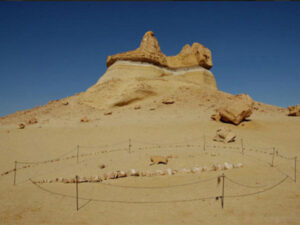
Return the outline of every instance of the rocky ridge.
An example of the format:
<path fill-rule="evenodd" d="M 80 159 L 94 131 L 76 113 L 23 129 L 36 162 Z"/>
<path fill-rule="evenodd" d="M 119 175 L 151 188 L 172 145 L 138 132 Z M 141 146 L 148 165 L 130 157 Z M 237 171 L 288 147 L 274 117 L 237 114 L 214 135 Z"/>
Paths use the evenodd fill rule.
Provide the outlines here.
<path fill-rule="evenodd" d="M 207 48 L 199 43 L 195 43 L 191 46 L 188 44 L 184 46 L 179 54 L 175 56 L 170 56 L 168 57 L 162 53 L 158 41 L 154 35 L 153 31 L 147 31 L 143 37 L 140 46 L 136 50 L 120 53 L 110 56 L 108 56 L 106 65 L 109 67 L 117 61 L 121 60 L 125 60 L 150 63 L 156 65 L 173 69 L 180 68 L 184 68 L 197 66 L 201 66 L 207 69 L 209 69 L 213 66 L 212 62 L 211 51 Z"/>

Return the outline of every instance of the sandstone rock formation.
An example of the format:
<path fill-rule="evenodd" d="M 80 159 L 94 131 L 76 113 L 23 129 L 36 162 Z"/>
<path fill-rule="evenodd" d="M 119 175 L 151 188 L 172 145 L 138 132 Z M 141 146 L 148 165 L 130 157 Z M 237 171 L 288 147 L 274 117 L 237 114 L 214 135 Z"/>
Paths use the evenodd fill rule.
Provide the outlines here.
<path fill-rule="evenodd" d="M 210 69 L 213 65 L 212 61 L 211 52 L 209 49 L 202 45 L 198 43 L 193 43 L 192 47 L 188 44 L 183 47 L 181 51 L 178 55 L 174 56 L 167 57 L 167 64 L 169 68 L 180 68 L 197 66 L 201 66 L 207 69 Z"/>
<path fill-rule="evenodd" d="M 161 52 L 160 47 L 157 40 L 152 31 L 149 31 L 145 33 L 141 42 L 140 47 L 135 50 L 117 54 L 112 56 L 108 56 L 106 65 L 108 67 L 118 60 L 125 60 L 142 62 L 146 62 L 161 66 L 167 66 L 167 63 L 166 56 Z"/>
<path fill-rule="evenodd" d="M 250 96 L 249 96 L 245 94 L 241 94 L 231 97 L 230 101 L 225 104 L 225 105 L 221 107 L 216 110 L 216 114 L 211 116 L 211 118 L 216 120 L 220 120 L 224 122 L 232 123 L 236 125 L 240 124 L 243 120 L 247 118 L 252 114 L 253 108 L 254 103 Z"/>
<path fill-rule="evenodd" d="M 198 90 L 203 88 L 213 90 L 217 90 L 217 85 L 214 76 L 209 70 L 212 66 L 211 54 L 209 49 L 198 43 L 195 43 L 191 46 L 187 44 L 177 56 L 166 57 L 161 51 L 158 42 L 153 33 L 149 31 L 144 36 L 138 49 L 131 51 L 114 55 L 108 57 L 107 62 L 108 69 L 98 82 L 80 96 L 81 102 L 94 108 L 106 109 L 116 107 L 121 107 L 133 104 L 140 104 L 141 101 L 153 101 L 158 98 L 164 99 L 182 92 L 182 89 L 188 86 L 188 89 Z"/>
<path fill-rule="evenodd" d="M 151 63 L 155 65 L 176 69 L 179 68 L 184 68 L 188 67 L 201 66 L 207 69 L 209 69 L 213 66 L 212 62 L 211 53 L 209 49 L 198 43 L 195 43 L 191 46 L 186 44 L 178 55 L 174 56 L 167 57 L 162 53 L 158 42 L 152 31 L 147 31 L 143 37 L 141 42 L 140 47 L 135 50 L 116 54 L 117 55 L 108 56 L 106 65 L 109 67 L 114 63 L 119 60 L 125 60 Z"/>
<path fill-rule="evenodd" d="M 232 142 L 234 142 L 236 137 L 236 135 L 230 130 L 232 129 L 222 127 L 217 130 L 216 135 L 214 139 L 214 141 L 227 143 Z"/>
<path fill-rule="evenodd" d="M 288 107 L 289 113 L 288 115 L 291 116 L 300 116 L 300 105 L 296 105 L 294 106 L 290 106 Z"/>

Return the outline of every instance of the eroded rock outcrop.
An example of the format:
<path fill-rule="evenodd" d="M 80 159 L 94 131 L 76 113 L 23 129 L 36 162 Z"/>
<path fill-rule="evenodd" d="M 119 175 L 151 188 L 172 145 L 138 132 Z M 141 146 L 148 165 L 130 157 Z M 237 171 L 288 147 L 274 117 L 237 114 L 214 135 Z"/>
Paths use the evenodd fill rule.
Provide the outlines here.
<path fill-rule="evenodd" d="M 148 103 L 165 99 L 178 95 L 183 89 L 190 90 L 209 89 L 213 91 L 217 90 L 217 85 L 213 73 L 208 69 L 212 67 L 211 53 L 209 49 L 195 42 L 192 46 L 186 45 L 178 55 L 169 57 L 165 56 L 161 50 L 158 42 L 152 31 L 148 31 L 144 36 L 141 42 L 140 47 L 135 50 L 114 55 L 108 57 L 107 62 L 108 69 L 98 82 L 80 96 L 81 102 L 95 108 L 106 109 L 116 107 L 121 107 L 133 104 Z M 163 103 L 170 104 L 173 102 Z"/>
<path fill-rule="evenodd" d="M 179 54 L 175 56 L 171 56 L 167 57 L 167 64 L 169 68 L 181 68 L 188 67 L 201 66 L 207 69 L 209 69 L 213 66 L 211 54 L 211 51 L 207 48 L 201 44 L 197 43 L 193 43 L 192 47 L 188 44 L 184 46 Z"/>
<path fill-rule="evenodd" d="M 238 95 L 232 96 L 226 104 L 216 110 L 216 114 L 212 115 L 211 118 L 217 121 L 221 120 L 221 121 L 229 123 L 232 123 L 236 125 L 240 124 L 240 123 L 251 115 L 253 111 L 253 107 L 254 103 L 250 96 L 245 94 L 240 94 Z"/>
<path fill-rule="evenodd" d="M 165 55 L 161 52 L 159 44 L 157 40 L 152 31 L 147 31 L 143 37 L 141 42 L 140 47 L 135 50 L 122 53 L 120 53 L 110 56 L 108 56 L 106 66 L 107 64 L 107 67 L 111 66 L 113 63 L 119 60 L 125 60 L 142 62 L 146 62 L 161 66 L 167 66 L 167 60 Z"/>
<path fill-rule="evenodd" d="M 140 47 L 135 50 L 108 56 L 106 65 L 109 67 L 114 63 L 119 60 L 124 60 L 141 62 L 145 62 L 160 66 L 167 67 L 173 69 L 201 66 L 207 69 L 209 69 L 213 66 L 212 62 L 211 51 L 207 48 L 199 43 L 195 43 L 191 46 L 188 44 L 184 46 L 179 54 L 175 56 L 170 56 L 168 57 L 162 53 L 158 42 L 152 31 L 147 31 L 143 37 L 141 42 Z"/>

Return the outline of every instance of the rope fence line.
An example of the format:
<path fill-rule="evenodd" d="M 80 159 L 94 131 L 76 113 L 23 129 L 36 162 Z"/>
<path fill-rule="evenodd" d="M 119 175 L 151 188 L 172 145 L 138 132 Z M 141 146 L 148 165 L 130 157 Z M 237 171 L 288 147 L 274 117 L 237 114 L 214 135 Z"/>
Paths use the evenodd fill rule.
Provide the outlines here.
<path fill-rule="evenodd" d="M 72 155 L 67 157 L 63 157 L 75 151 L 76 149 L 73 149 L 53 159 L 41 161 L 28 162 L 22 161 L 17 161 L 17 163 L 24 164 L 28 164 L 20 168 L 15 167 L 15 168 L 5 172 L 0 175 L 3 176 L 16 171 L 17 170 L 29 168 L 32 166 L 36 166 L 42 164 L 58 162 L 62 160 L 68 160 L 73 159 L 77 157 L 77 164 L 79 157 L 84 157 L 94 155 L 101 153 L 107 153 L 124 151 L 128 151 L 128 148 L 121 148 L 117 149 L 105 150 L 95 152 L 87 153 L 83 153 L 79 155 L 79 147 L 84 148 L 101 148 L 105 147 L 106 148 L 108 144 L 100 146 L 83 146 L 77 145 L 77 149 L 77 155 Z M 218 148 L 233 150 L 235 149 L 240 150 L 242 147 L 242 154 L 244 154 L 244 150 L 251 151 L 259 152 L 271 155 L 273 156 L 272 162 L 271 166 L 275 166 L 273 164 L 274 157 L 275 155 L 273 147 L 265 148 L 263 149 L 273 149 L 273 152 L 268 152 L 252 148 L 248 149 L 242 143 L 242 146 L 230 146 L 222 145 L 218 144 L 210 145 L 205 144 L 204 152 L 206 148 L 220 149 Z M 179 144 L 176 145 L 172 144 L 156 144 L 153 146 L 149 146 L 135 147 L 139 150 L 153 149 L 160 148 L 165 146 L 170 148 L 189 147 L 196 147 L 202 148 L 204 144 L 183 144 L 179 145 Z M 285 159 L 290 160 L 294 160 L 295 173 L 294 176 L 296 182 L 296 162 L 299 161 L 296 157 L 287 157 L 280 154 L 276 150 L 276 156 Z M 122 144 L 128 141 L 122 141 L 109 145 L 114 146 Z M 129 139 L 129 149 L 132 147 L 131 143 L 131 139 Z M 141 141 L 134 141 L 137 143 L 147 143 Z M 196 140 L 196 138 L 195 138 L 191 140 Z M 204 140 L 205 142 L 205 137 Z"/>
<path fill-rule="evenodd" d="M 255 192 L 242 194 L 234 195 L 225 195 L 226 198 L 232 198 L 245 197 L 258 194 L 266 192 L 273 189 L 278 186 L 285 182 L 285 181 L 290 177 L 286 176 L 284 178 L 277 183 L 269 187 L 259 191 Z"/>
<path fill-rule="evenodd" d="M 211 178 L 210 178 L 193 182 L 180 184 L 175 185 L 157 186 L 133 186 L 119 185 L 107 183 L 100 183 L 98 184 L 110 186 L 112 187 L 123 188 L 142 189 L 156 189 L 173 188 L 177 187 L 188 186 L 193 185 L 206 182 L 212 181 L 217 179 L 217 177 L 213 177 Z"/>
<path fill-rule="evenodd" d="M 177 200 L 159 201 L 127 201 L 115 200 L 97 199 L 81 197 L 72 196 L 54 192 L 42 187 L 30 179 L 29 180 L 33 184 L 40 189 L 49 193 L 62 196 L 64 197 L 75 198 L 82 200 L 96 201 L 103 202 L 117 203 L 136 204 L 153 204 L 166 203 L 187 202 L 221 198 L 222 202 L 222 209 L 224 205 L 224 197 L 233 198 L 244 197 L 254 195 L 268 191 L 273 189 L 286 181 L 289 176 L 287 175 L 281 180 L 277 183 L 273 185 L 262 190 L 250 193 L 231 195 L 224 195 L 224 184 L 225 178 L 231 183 L 244 187 L 249 188 L 262 188 L 268 186 L 266 185 L 254 186 L 246 184 L 241 183 L 232 179 L 222 174 L 223 182 L 223 187 L 222 196 L 207 196 L 202 198 L 186 199 Z M 220 177 L 221 176 L 203 180 L 182 184 L 163 186 L 134 186 L 118 185 L 106 183 L 100 183 L 108 186 L 132 189 L 155 189 L 179 187 L 198 184 L 205 182 L 212 181 L 217 178 L 218 182 Z M 221 145 L 213 144 L 215 145 L 205 145 L 204 152 L 207 148 L 218 149 L 222 148 L 232 150 L 236 153 L 240 153 L 246 155 L 243 151 L 248 149 L 244 147 L 229 146 Z M 128 151 L 128 148 L 121 148 L 119 149 L 103 150 L 98 152 L 86 153 L 80 154 L 80 157 L 83 157 L 95 154 L 122 151 Z M 186 147 L 191 147 L 202 148 L 204 144 L 183 144 L 181 145 L 177 144 L 175 145 L 169 144 L 166 145 L 171 148 Z M 65 156 L 76 150 L 74 149 L 60 156 L 59 159 L 63 160 L 72 159 L 76 157 L 74 155 L 66 157 Z M 52 160 L 39 161 L 35 162 L 19 162 L 22 164 L 29 164 L 38 165 L 44 163 L 48 163 L 54 161 Z M 266 154 L 272 155 L 272 166 L 275 155 L 278 156 L 278 150 L 276 154 L 272 146 L 273 152 L 260 151 Z M 158 146 L 138 147 L 136 148 L 139 150 L 155 148 L 159 148 L 164 145 L 156 145 Z M 15 174 L 14 179 L 14 184 L 16 181 L 16 174 L 17 168 L 15 165 L 15 169 L 11 170 Z M 296 170 L 296 166 L 297 158 L 290 158 L 295 160 L 295 172 Z M 77 148 L 77 160 L 79 157 Z M 129 141 L 129 146 L 131 146 L 131 141 Z M 238 150 L 243 150 L 238 152 L 233 150 Z M 296 171 L 295 173 L 295 183 L 296 181 Z M 125 141 L 121 142 L 125 144 Z M 75 184 L 78 185 L 78 182 Z"/>
<path fill-rule="evenodd" d="M 204 200 L 215 199 L 216 197 L 214 196 L 212 197 L 207 197 L 191 199 L 172 200 L 164 201 L 130 201 L 114 200 L 98 199 L 92 198 L 78 197 L 78 199 L 83 200 L 87 200 L 99 202 L 114 203 L 136 204 L 151 204 L 170 203 L 188 202 Z M 61 196 L 75 199 L 76 197 L 77 196 L 68 195 L 60 193 L 55 192 L 47 189 L 35 183 L 31 180 L 30 180 L 32 184 L 39 188 L 40 189 L 49 193 L 52 194 Z"/>
<path fill-rule="evenodd" d="M 222 180 L 222 195 L 208 196 L 199 198 L 187 199 L 174 200 L 160 201 L 133 201 L 117 200 L 113 200 L 103 199 L 93 198 L 79 197 L 78 190 L 78 182 L 76 182 L 76 196 L 64 194 L 52 191 L 43 187 L 42 187 L 34 182 L 30 179 L 31 183 L 41 190 L 50 194 L 69 198 L 76 199 L 76 202 L 77 212 L 79 208 L 78 205 L 78 200 L 85 200 L 98 202 L 113 203 L 135 204 L 153 204 L 174 203 L 180 203 L 197 201 L 201 201 L 216 199 L 216 200 L 221 199 L 221 203 L 222 209 L 224 206 L 224 201 L 225 197 L 228 198 L 237 198 L 250 196 L 255 195 L 269 191 L 277 187 L 282 184 L 287 180 L 288 176 L 286 176 L 278 182 L 273 185 L 266 188 L 265 189 L 250 193 L 241 194 L 229 195 L 225 195 L 224 192 L 224 182 L 226 177 L 228 180 L 228 177 L 223 174 L 222 176 L 215 177 L 210 180 L 212 180 L 217 178 L 218 185 L 221 181 L 220 177 L 224 178 Z M 78 176 L 76 176 L 76 181 L 78 181 Z"/>
<path fill-rule="evenodd" d="M 238 182 L 232 179 L 227 176 L 226 175 L 226 179 L 230 182 L 237 185 L 249 188 L 260 188 L 268 186 L 266 185 L 252 186 L 253 185 L 243 184 Z"/>

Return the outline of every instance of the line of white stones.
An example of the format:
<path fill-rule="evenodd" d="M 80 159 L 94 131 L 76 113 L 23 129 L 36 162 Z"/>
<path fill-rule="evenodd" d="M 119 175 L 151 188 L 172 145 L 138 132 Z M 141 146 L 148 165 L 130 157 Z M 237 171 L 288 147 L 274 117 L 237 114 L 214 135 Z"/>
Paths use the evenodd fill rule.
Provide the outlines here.
<path fill-rule="evenodd" d="M 232 164 L 226 162 L 223 164 L 215 164 L 209 167 L 203 166 L 205 167 L 194 167 L 191 169 L 187 169 L 185 168 L 178 170 L 168 168 L 163 170 L 147 171 L 140 171 L 133 169 L 128 170 L 130 171 L 125 171 L 119 170 L 117 171 L 104 173 L 102 176 L 96 175 L 98 176 L 84 177 L 78 177 L 78 183 L 91 182 L 101 182 L 105 180 L 122 178 L 132 176 L 136 177 L 140 176 L 145 177 L 159 176 L 170 175 L 174 175 L 178 173 L 184 174 L 193 173 L 199 173 L 208 171 L 229 170 L 235 168 L 242 168 L 244 164 L 240 163 Z M 68 178 L 58 177 L 60 178 L 50 179 L 42 179 L 34 182 L 39 184 L 48 183 L 75 183 L 76 181 L 75 177 L 73 178 Z"/>

